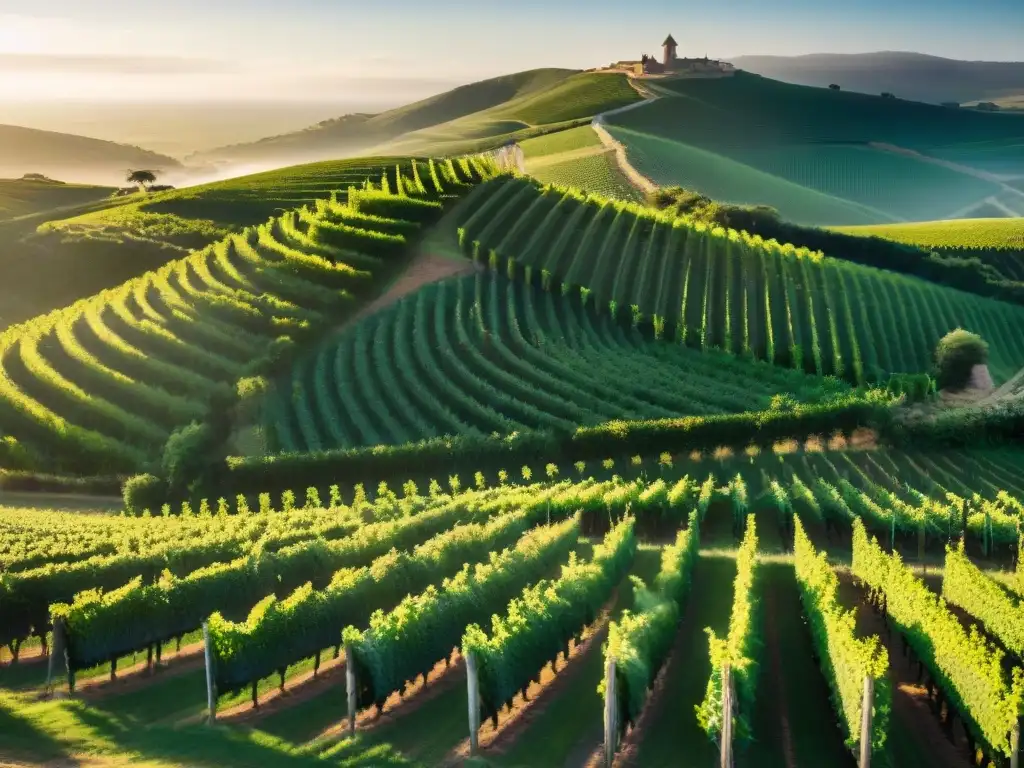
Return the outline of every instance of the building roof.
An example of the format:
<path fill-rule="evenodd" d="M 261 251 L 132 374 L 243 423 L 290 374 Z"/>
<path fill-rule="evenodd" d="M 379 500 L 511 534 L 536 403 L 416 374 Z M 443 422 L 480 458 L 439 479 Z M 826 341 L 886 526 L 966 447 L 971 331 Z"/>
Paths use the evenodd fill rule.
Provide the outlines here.
<path fill-rule="evenodd" d="M 678 45 L 670 33 L 662 45 L 665 46 L 676 46 Z"/>

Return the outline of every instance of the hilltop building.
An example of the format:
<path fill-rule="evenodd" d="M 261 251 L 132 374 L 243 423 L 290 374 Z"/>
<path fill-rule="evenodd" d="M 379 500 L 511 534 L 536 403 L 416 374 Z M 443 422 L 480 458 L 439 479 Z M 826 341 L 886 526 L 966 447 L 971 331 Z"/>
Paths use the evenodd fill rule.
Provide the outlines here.
<path fill-rule="evenodd" d="M 734 70 L 733 64 L 709 59 L 706 55 L 702 58 L 679 58 L 678 53 L 678 44 L 670 33 L 662 44 L 663 53 L 660 62 L 656 57 L 645 54 L 638 60 L 617 62 L 611 68 L 630 71 L 637 75 L 704 75 L 731 74 Z"/>

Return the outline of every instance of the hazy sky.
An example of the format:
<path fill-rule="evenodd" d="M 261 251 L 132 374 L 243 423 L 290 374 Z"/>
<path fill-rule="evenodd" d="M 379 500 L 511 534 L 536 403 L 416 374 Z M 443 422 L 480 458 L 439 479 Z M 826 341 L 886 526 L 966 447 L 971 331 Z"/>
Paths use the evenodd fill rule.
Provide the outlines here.
<path fill-rule="evenodd" d="M 400 102 L 442 90 L 454 84 L 539 66 L 585 68 L 656 51 L 668 31 L 680 42 L 680 53 L 725 58 L 739 55 L 910 50 L 963 59 L 1024 60 L 1024 0 L 645 0 L 638 2 L 603 0 L 358 0 L 43 0 L 0 0 L 0 101 L 71 99 L 90 100 L 295 99 Z"/>

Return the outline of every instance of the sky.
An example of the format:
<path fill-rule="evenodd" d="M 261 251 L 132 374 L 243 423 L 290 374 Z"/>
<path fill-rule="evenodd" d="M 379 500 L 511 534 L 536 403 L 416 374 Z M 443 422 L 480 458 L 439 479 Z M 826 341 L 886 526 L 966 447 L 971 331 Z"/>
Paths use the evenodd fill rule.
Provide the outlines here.
<path fill-rule="evenodd" d="M 657 51 L 669 32 L 680 43 L 680 54 L 726 58 L 750 54 L 794 55 L 819 52 L 851 53 L 884 50 L 906 50 L 971 60 L 1024 61 L 1024 0 L 646 0 L 640 3 L 604 0 L 358 0 L 44 0 L 0 0 L 0 102 L 107 101 L 338 101 L 398 104 L 482 78 L 543 66 L 586 68 Z"/>

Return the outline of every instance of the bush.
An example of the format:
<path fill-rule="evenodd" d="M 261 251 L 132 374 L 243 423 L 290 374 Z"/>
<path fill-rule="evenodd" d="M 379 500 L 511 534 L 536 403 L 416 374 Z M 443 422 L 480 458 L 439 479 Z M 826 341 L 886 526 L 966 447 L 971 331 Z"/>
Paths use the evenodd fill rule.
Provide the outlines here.
<path fill-rule="evenodd" d="M 219 444 L 209 425 L 193 422 L 174 431 L 167 440 L 162 460 L 162 469 L 168 486 L 168 490 L 177 494 L 187 491 L 191 486 L 205 483 L 210 470 L 217 458 L 215 454 Z"/>
<path fill-rule="evenodd" d="M 978 335 L 959 328 L 945 335 L 939 342 L 935 351 L 935 360 L 938 386 L 943 389 L 961 389 L 968 384 L 974 366 L 988 363 L 988 344 Z"/>
<path fill-rule="evenodd" d="M 167 495 L 167 485 L 162 479 L 150 474 L 142 474 L 131 477 L 125 482 L 122 493 L 126 509 L 130 514 L 140 515 L 146 510 L 153 512 L 160 509 Z"/>

